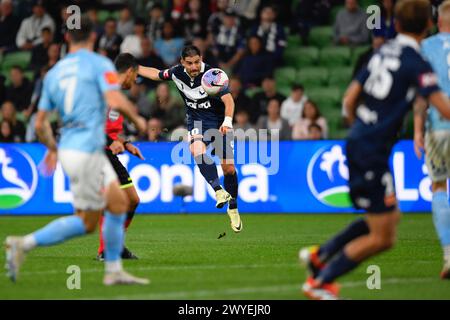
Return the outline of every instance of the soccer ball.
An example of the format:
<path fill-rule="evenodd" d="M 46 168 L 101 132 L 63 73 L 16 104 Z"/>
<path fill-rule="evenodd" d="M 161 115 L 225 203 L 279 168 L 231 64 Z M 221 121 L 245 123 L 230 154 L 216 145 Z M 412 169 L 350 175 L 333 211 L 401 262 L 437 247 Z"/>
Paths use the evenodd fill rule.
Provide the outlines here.
<path fill-rule="evenodd" d="M 219 94 L 228 88 L 229 84 L 229 79 L 226 73 L 222 70 L 217 68 L 213 68 L 205 72 L 202 78 L 201 83 L 202 87 L 206 93 L 210 96 L 215 96 Z"/>

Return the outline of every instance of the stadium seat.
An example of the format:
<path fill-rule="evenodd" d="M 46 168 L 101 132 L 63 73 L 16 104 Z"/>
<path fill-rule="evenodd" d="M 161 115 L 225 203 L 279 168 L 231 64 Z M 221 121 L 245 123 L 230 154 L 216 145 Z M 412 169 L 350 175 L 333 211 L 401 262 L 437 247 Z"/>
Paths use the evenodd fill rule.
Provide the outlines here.
<path fill-rule="evenodd" d="M 117 11 L 113 11 L 113 12 L 106 10 L 99 10 L 97 16 L 98 14 L 98 19 L 99 23 L 104 24 L 105 20 L 111 17 L 117 20 L 119 16 L 119 12 Z"/>
<path fill-rule="evenodd" d="M 4 58 L 2 62 L 2 69 L 3 71 L 8 70 L 15 65 L 18 65 L 24 68 L 28 67 L 29 63 L 31 59 L 31 52 L 27 51 L 17 51 L 19 52 L 8 53 L 8 54 L 4 56 Z"/>
<path fill-rule="evenodd" d="M 304 68 L 300 69 L 297 75 L 297 81 L 302 84 L 305 88 L 312 87 L 319 87 L 327 84 L 328 75 L 328 71 L 326 68 L 322 67 L 307 67 L 309 68 Z"/>
<path fill-rule="evenodd" d="M 338 88 L 344 89 L 347 87 L 350 82 L 352 77 L 353 69 L 352 67 L 334 67 L 336 68 L 331 68 L 327 70 L 329 71 L 328 84 L 329 86 L 340 87 Z"/>
<path fill-rule="evenodd" d="M 277 92 L 278 92 L 285 96 L 285 97 L 289 97 L 291 94 L 292 89 L 291 85 L 285 84 L 281 85 L 277 85 Z"/>
<path fill-rule="evenodd" d="M 296 80 L 296 76 L 297 72 L 295 68 L 291 67 L 283 67 L 275 70 L 274 74 L 277 85 L 292 85 Z"/>
<path fill-rule="evenodd" d="M 315 46 L 320 48 L 332 45 L 333 43 L 333 28 L 330 26 L 323 26 L 319 27 L 315 27 L 311 29 L 309 36 L 309 41 L 310 45 Z"/>
<path fill-rule="evenodd" d="M 373 5 L 377 5 L 378 3 L 378 1 L 376 0 L 360 0 L 359 3 L 360 7 L 364 9 L 366 9 L 368 6 Z"/>
<path fill-rule="evenodd" d="M 284 55 L 284 60 L 286 65 L 298 68 L 312 66 L 317 64 L 319 56 L 319 50 L 315 47 L 301 47 L 299 48 L 286 48 Z"/>
<path fill-rule="evenodd" d="M 290 48 L 297 48 L 301 46 L 302 42 L 300 36 L 296 34 L 292 35 L 288 35 L 287 38 L 287 47 Z"/>
<path fill-rule="evenodd" d="M 306 88 L 306 95 L 317 104 L 320 110 L 328 110 L 334 108 L 340 108 L 341 104 L 342 94 L 342 89 L 335 87 L 315 87 L 311 88 Z"/>
<path fill-rule="evenodd" d="M 262 88 L 258 87 L 253 87 L 255 88 L 249 88 L 245 90 L 245 94 L 250 98 L 251 98 L 256 94 L 263 91 Z"/>
<path fill-rule="evenodd" d="M 370 45 L 365 45 L 367 46 L 359 46 L 355 47 L 352 49 L 351 64 L 354 65 L 355 65 L 359 57 L 368 50 L 370 49 Z"/>
<path fill-rule="evenodd" d="M 331 47 L 322 48 L 320 52 L 319 62 L 321 66 L 333 67 L 349 65 L 350 64 L 351 52 L 350 48 L 346 47 L 335 46 Z"/>

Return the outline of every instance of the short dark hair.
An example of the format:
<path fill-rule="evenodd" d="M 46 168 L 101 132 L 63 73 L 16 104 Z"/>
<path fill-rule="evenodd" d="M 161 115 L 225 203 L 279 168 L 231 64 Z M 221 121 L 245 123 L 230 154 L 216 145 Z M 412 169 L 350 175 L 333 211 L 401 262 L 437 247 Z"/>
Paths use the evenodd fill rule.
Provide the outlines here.
<path fill-rule="evenodd" d="M 14 69 L 19 71 L 23 73 L 24 71 L 23 67 L 19 65 L 13 65 L 11 68 L 12 71 Z"/>
<path fill-rule="evenodd" d="M 400 0 L 395 7 L 395 17 L 399 24 L 402 32 L 417 34 L 421 34 L 427 29 L 429 21 L 432 19 L 432 9 L 429 0 Z"/>
<path fill-rule="evenodd" d="M 312 129 L 312 128 L 316 128 L 317 129 L 321 132 L 323 131 L 321 126 L 316 123 L 317 122 L 312 122 L 308 127 L 308 131 Z"/>
<path fill-rule="evenodd" d="M 304 87 L 303 85 L 298 83 L 294 83 L 293 85 L 292 83 L 291 90 L 294 91 L 299 90 L 304 91 Z"/>
<path fill-rule="evenodd" d="M 104 24 L 109 23 L 107 22 L 112 22 L 116 23 L 118 21 L 116 19 L 112 17 L 108 17 L 105 21 Z"/>
<path fill-rule="evenodd" d="M 50 27 L 44 27 L 43 29 L 42 27 L 41 33 L 48 32 L 48 33 L 52 33 L 52 31 Z"/>
<path fill-rule="evenodd" d="M 88 40 L 90 35 L 93 31 L 94 29 L 93 24 L 89 18 L 85 15 L 82 15 L 80 21 L 80 28 L 68 29 L 68 35 L 69 33 L 71 40 L 69 40 L 73 43 L 77 43 L 84 42 Z"/>
<path fill-rule="evenodd" d="M 114 62 L 116 68 L 119 73 L 122 73 L 126 71 L 130 68 L 134 69 L 132 70 L 137 70 L 139 65 L 136 59 L 132 54 L 128 53 L 122 53 L 117 56 Z"/>
<path fill-rule="evenodd" d="M 181 54 L 181 58 L 184 59 L 187 57 L 191 57 L 196 56 L 196 55 L 201 56 L 201 52 L 200 52 L 199 48 L 193 45 L 189 45 L 184 47 Z"/>

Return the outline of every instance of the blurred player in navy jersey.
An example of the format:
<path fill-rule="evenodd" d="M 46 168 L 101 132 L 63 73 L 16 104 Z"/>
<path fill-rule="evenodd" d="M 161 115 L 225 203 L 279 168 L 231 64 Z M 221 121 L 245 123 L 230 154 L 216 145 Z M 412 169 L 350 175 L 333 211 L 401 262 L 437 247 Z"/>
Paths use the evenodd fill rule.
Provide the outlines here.
<path fill-rule="evenodd" d="M 396 240 L 396 231 L 400 216 L 395 195 L 393 178 L 387 161 L 407 113 L 411 108 L 417 94 L 425 98 L 446 118 L 450 118 L 450 106 L 447 96 L 438 88 L 437 79 L 430 65 L 420 54 L 420 42 L 426 37 L 428 29 L 432 25 L 430 4 L 428 0 L 402 0 L 397 3 L 395 9 L 397 37 L 383 46 L 373 56 L 366 67 L 361 70 L 349 87 L 344 98 L 344 105 L 346 113 L 353 124 L 348 137 L 346 149 L 349 172 L 350 196 L 355 207 L 366 211 L 365 217 L 354 221 L 345 229 L 323 245 L 302 249 L 299 253 L 301 261 L 307 265 L 310 275 L 303 286 L 303 291 L 310 299 L 337 299 L 339 286 L 333 280 L 355 269 L 360 263 L 377 254 L 392 248 Z"/>
<path fill-rule="evenodd" d="M 227 212 L 231 221 L 231 228 L 236 232 L 241 232 L 243 225 L 237 208 L 238 180 L 234 162 L 234 143 L 232 135 L 232 122 L 235 104 L 233 98 L 228 89 L 223 91 L 216 97 L 211 97 L 202 89 L 201 82 L 203 74 L 212 67 L 203 62 L 200 50 L 194 46 L 186 46 L 182 51 L 180 64 L 165 70 L 139 66 L 139 75 L 155 81 L 174 81 L 185 103 L 187 116 L 187 123 L 190 139 L 190 150 L 203 176 L 216 193 L 216 207 L 221 208 L 228 202 L 228 208 Z M 221 159 L 221 164 L 224 174 L 224 180 L 225 190 L 221 187 L 216 166 L 213 160 L 206 153 L 207 147 L 212 142 L 216 152 Z M 223 141 L 211 141 L 211 137 L 218 129 L 223 136 Z"/>

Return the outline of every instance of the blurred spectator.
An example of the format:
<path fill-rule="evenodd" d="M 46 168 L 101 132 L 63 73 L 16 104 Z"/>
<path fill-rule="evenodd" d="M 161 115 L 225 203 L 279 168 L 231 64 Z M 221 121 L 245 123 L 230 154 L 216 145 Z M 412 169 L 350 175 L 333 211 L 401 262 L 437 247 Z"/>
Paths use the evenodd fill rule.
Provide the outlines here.
<path fill-rule="evenodd" d="M 5 101 L 6 97 L 6 83 L 5 85 L 6 80 L 5 76 L 1 74 L 0 75 L 0 104 L 1 104 Z"/>
<path fill-rule="evenodd" d="M 242 84 L 239 78 L 237 77 L 231 77 L 229 81 L 229 86 L 231 94 L 235 103 L 235 111 L 244 110 L 248 113 L 251 111 L 251 102 L 250 98 L 247 97 L 242 90 Z"/>
<path fill-rule="evenodd" d="M 249 116 L 248 112 L 244 109 L 240 109 L 235 112 L 235 122 L 233 126 L 234 130 L 234 136 L 237 141 L 256 141 L 258 137 L 257 132 L 254 128 L 249 121 Z"/>
<path fill-rule="evenodd" d="M 133 34 L 134 26 L 134 20 L 133 20 L 131 11 L 129 7 L 124 7 L 120 12 L 119 16 L 119 20 L 117 24 L 117 33 L 124 39 L 128 36 Z"/>
<path fill-rule="evenodd" d="M 39 72 L 39 76 L 36 81 L 34 87 L 33 92 L 31 97 L 30 106 L 24 111 L 23 112 L 26 118 L 28 118 L 37 110 L 37 106 L 39 102 L 42 91 L 43 83 L 44 78 L 50 68 L 49 65 L 42 66 Z M 27 133 L 30 126 L 28 124 Z M 34 132 L 34 128 L 33 126 L 33 130 Z"/>
<path fill-rule="evenodd" d="M 12 102 L 16 108 L 18 112 L 21 112 L 28 108 L 30 104 L 31 96 L 33 91 L 33 87 L 29 80 L 24 77 L 23 69 L 19 66 L 13 66 L 10 71 L 11 83 L 6 90 L 6 99 Z"/>
<path fill-rule="evenodd" d="M 156 95 L 155 100 L 152 105 L 151 113 L 150 117 L 160 119 L 167 130 L 171 131 L 176 128 L 183 125 L 185 120 L 185 114 L 184 105 L 178 100 L 172 96 L 168 83 L 160 83 L 156 90 Z"/>
<path fill-rule="evenodd" d="M 151 106 L 150 102 L 149 102 L 145 92 L 145 88 L 141 85 L 134 83 L 131 87 L 129 91 L 129 97 L 132 102 L 136 105 L 138 109 L 138 113 L 148 119 L 150 116 Z"/>
<path fill-rule="evenodd" d="M 394 18 L 394 4 L 395 6 L 394 0 L 379 0 L 379 7 L 381 7 L 381 24 L 380 28 L 373 29 L 373 37 L 382 37 L 386 40 L 393 39 L 397 34 L 395 29 Z"/>
<path fill-rule="evenodd" d="M 239 23 L 235 13 L 231 8 L 228 8 L 222 16 L 223 18 L 222 23 L 217 26 L 217 29 L 212 29 L 214 45 L 214 48 L 217 53 L 219 64 L 222 69 L 233 69 L 245 54 L 246 46 L 245 39 L 243 35 L 245 33 L 239 27 Z"/>
<path fill-rule="evenodd" d="M 148 38 L 143 38 L 141 41 L 142 54 L 141 58 L 137 59 L 139 65 L 156 68 L 160 70 L 165 68 L 165 65 L 161 58 L 155 52 L 153 48 L 152 41 Z M 147 78 L 139 78 L 141 84 L 145 85 L 147 89 L 156 87 L 157 82 L 151 80 Z"/>
<path fill-rule="evenodd" d="M 52 67 L 59 61 L 60 55 L 60 45 L 56 43 L 53 43 L 49 46 L 47 54 L 48 56 L 48 61 L 47 66 L 51 68 Z"/>
<path fill-rule="evenodd" d="M 215 56 L 208 46 L 206 40 L 205 40 L 201 38 L 197 38 L 193 39 L 192 44 L 198 48 L 200 50 L 202 57 L 203 62 L 204 62 L 212 67 L 219 67 L 219 64 Z"/>
<path fill-rule="evenodd" d="M 293 15 L 292 30 L 293 34 L 295 32 L 299 34 L 301 38 L 304 45 L 308 45 L 308 39 L 309 33 L 311 28 L 318 25 L 325 25 L 328 23 L 331 6 L 330 0 L 318 0 L 314 1 L 308 0 L 301 0 L 296 6 L 295 11 Z"/>
<path fill-rule="evenodd" d="M 90 21 L 91 21 L 93 25 L 93 29 L 97 36 L 98 36 L 104 33 L 104 30 L 102 25 L 99 21 L 98 16 L 98 11 L 95 5 L 90 5 L 86 13 Z"/>
<path fill-rule="evenodd" d="M 263 39 L 263 46 L 266 51 L 271 54 L 272 58 L 277 66 L 281 64 L 284 50 L 286 46 L 286 37 L 284 27 L 280 24 L 276 22 L 277 13 L 275 6 L 267 6 L 262 9 L 260 16 L 260 20 L 259 25 L 255 26 L 252 31 L 252 35 L 256 35 Z"/>
<path fill-rule="evenodd" d="M 369 31 L 366 25 L 367 16 L 363 9 L 360 8 L 357 0 L 345 0 L 345 7 L 338 12 L 334 26 L 334 43 L 341 45 L 357 45 L 366 44 L 369 39 Z"/>
<path fill-rule="evenodd" d="M 186 41 L 190 41 L 196 38 L 200 38 L 205 39 L 207 34 L 207 30 L 208 8 L 202 5 L 201 0 L 191 0 L 186 3 L 186 7 L 182 19 L 182 23 L 184 28 Z"/>
<path fill-rule="evenodd" d="M 12 0 L 2 0 L 0 4 L 0 54 L 9 52 L 15 48 L 16 44 L 16 35 L 20 25 L 20 21 L 13 13 Z"/>
<path fill-rule="evenodd" d="M 275 99 L 270 99 L 268 103 L 267 110 L 267 116 L 261 116 L 258 121 L 257 128 L 260 129 L 267 129 L 267 140 L 273 140 L 278 138 L 280 140 L 289 140 L 291 136 L 291 130 L 289 124 L 286 120 L 282 119 L 280 115 L 280 104 L 279 100 Z M 262 138 L 260 131 L 260 138 Z"/>
<path fill-rule="evenodd" d="M 271 58 L 269 54 L 264 51 L 262 46 L 262 42 L 260 38 L 256 36 L 249 37 L 248 43 L 247 52 L 241 60 L 237 69 L 237 74 L 240 78 L 245 88 L 256 86 L 260 85 L 263 78 L 268 75 L 272 73 L 275 67 Z"/>
<path fill-rule="evenodd" d="M 142 58 L 143 53 L 142 50 L 142 46 L 141 41 L 146 38 L 145 31 L 145 22 L 141 19 L 137 19 L 134 26 L 134 34 L 126 36 L 122 43 L 120 47 L 120 53 L 129 53 L 138 58 Z"/>
<path fill-rule="evenodd" d="M 50 28 L 46 27 L 42 29 L 41 35 L 42 39 L 42 43 L 39 44 L 33 47 L 31 57 L 30 64 L 29 68 L 37 72 L 44 66 L 48 64 L 48 50 L 53 40 L 53 34 Z"/>
<path fill-rule="evenodd" d="M 227 9 L 229 0 L 217 0 L 216 7 L 216 11 L 211 14 L 208 19 L 207 26 L 207 30 L 209 34 L 212 38 L 217 37 L 217 33 L 216 33 L 219 29 L 219 28 L 222 23 L 225 10 Z M 208 42 L 212 43 L 212 39 Z"/>
<path fill-rule="evenodd" d="M 242 26 L 244 30 L 247 30 L 247 28 L 253 25 L 257 18 L 258 9 L 260 5 L 261 1 L 262 0 L 240 0 L 235 2 L 233 6 L 236 11 L 240 17 L 242 22 Z"/>
<path fill-rule="evenodd" d="M 59 21 L 60 23 L 56 25 L 56 27 L 54 35 L 54 41 L 60 43 L 64 42 L 65 40 L 65 34 L 67 30 L 67 20 L 70 16 L 70 15 L 67 11 L 68 5 L 64 4 L 62 4 L 61 6 L 60 4 L 59 15 Z"/>
<path fill-rule="evenodd" d="M 304 87 L 298 84 L 294 84 L 291 89 L 291 93 L 290 97 L 283 101 L 281 107 L 281 117 L 289 122 L 289 126 L 290 124 L 291 128 L 300 117 L 302 113 L 304 105 L 308 99 L 304 92 Z"/>
<path fill-rule="evenodd" d="M 157 53 L 162 59 L 167 67 L 170 67 L 178 63 L 181 52 L 184 45 L 184 38 L 175 38 L 174 36 L 175 32 L 173 24 L 168 21 L 164 23 L 163 32 L 162 38 L 157 40 L 154 45 Z"/>
<path fill-rule="evenodd" d="M 14 137 L 12 133 L 12 128 L 10 122 L 5 120 L 1 120 L 0 123 L 0 142 L 3 143 L 11 143 L 15 142 L 14 139 Z"/>
<path fill-rule="evenodd" d="M 166 141 L 166 138 L 162 135 L 163 129 L 163 125 L 161 120 L 157 118 L 153 118 L 148 121 L 147 137 L 147 141 L 153 142 Z"/>
<path fill-rule="evenodd" d="M 276 84 L 275 79 L 271 76 L 266 76 L 262 82 L 262 87 L 263 91 L 255 94 L 252 99 L 252 107 L 251 122 L 255 123 L 260 115 L 267 115 L 268 104 L 270 100 L 275 99 L 278 101 L 280 106 L 286 98 L 285 96 L 277 92 Z"/>
<path fill-rule="evenodd" d="M 181 20 L 186 6 L 187 0 L 173 0 L 173 4 L 170 13 L 170 18 L 174 23 L 175 25 L 179 25 Z"/>
<path fill-rule="evenodd" d="M 31 50 L 35 46 L 42 43 L 41 32 L 44 27 L 48 27 L 53 33 L 55 29 L 55 25 L 53 19 L 46 12 L 42 0 L 34 0 L 32 9 L 34 13 L 29 17 L 22 21 L 21 25 L 16 37 L 16 44 L 18 48 L 25 50 Z"/>
<path fill-rule="evenodd" d="M 16 110 L 13 103 L 10 101 L 6 101 L 2 104 L 1 111 L 1 115 L 2 121 L 7 121 L 10 126 L 10 136 L 12 136 L 12 142 L 25 142 L 25 137 L 26 129 L 24 123 L 18 120 L 16 116 Z"/>
<path fill-rule="evenodd" d="M 118 55 L 120 50 L 120 46 L 123 40 L 121 36 L 117 32 L 117 25 L 116 20 L 112 18 L 108 18 L 105 22 L 104 28 L 105 32 L 98 38 L 97 45 L 97 50 L 107 56 L 109 59 L 114 60 L 117 55 Z"/>
<path fill-rule="evenodd" d="M 372 40 L 372 44 L 370 48 L 359 56 L 354 66 L 352 78 L 354 78 L 362 68 L 362 67 L 366 66 L 372 56 L 372 54 L 382 46 L 385 42 L 385 38 L 383 37 L 373 37 Z"/>
<path fill-rule="evenodd" d="M 320 112 L 316 104 L 309 99 L 305 104 L 300 120 L 299 118 L 294 125 L 292 133 L 292 140 L 301 140 L 308 139 L 309 133 L 309 127 L 313 122 L 320 126 L 322 130 L 322 134 L 323 138 L 327 138 L 328 134 L 328 127 L 326 119 L 322 117 Z"/>
<path fill-rule="evenodd" d="M 308 135 L 307 139 L 312 140 L 319 140 L 323 139 L 322 127 L 315 123 L 313 123 L 309 125 L 308 130 Z"/>
<path fill-rule="evenodd" d="M 151 8 L 149 14 L 149 23 L 147 29 L 147 34 L 150 39 L 154 42 L 156 40 L 161 38 L 162 37 L 162 33 L 163 27 L 165 21 L 163 9 L 162 5 L 158 3 L 155 3 Z"/>

